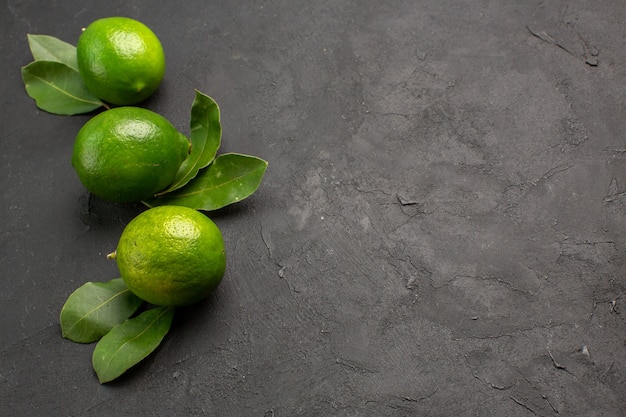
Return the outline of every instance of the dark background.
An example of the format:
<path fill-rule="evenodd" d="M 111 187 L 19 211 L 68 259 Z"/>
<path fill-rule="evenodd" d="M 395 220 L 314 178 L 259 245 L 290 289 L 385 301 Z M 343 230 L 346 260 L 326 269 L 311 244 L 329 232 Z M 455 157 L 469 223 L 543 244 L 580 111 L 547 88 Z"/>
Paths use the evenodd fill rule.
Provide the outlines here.
<path fill-rule="evenodd" d="M 0 165 L 1 169 L 0 416 L 323 416 L 623 416 L 626 402 L 626 138 L 626 3 L 622 0 L 499 1 L 479 0 L 185 1 L 181 2 L 127 1 L 4 1 L 0 13 Z M 223 150 L 252 154 L 270 161 L 264 183 L 250 199 L 210 215 L 225 234 L 229 265 L 222 285 L 207 301 L 178 311 L 175 323 L 159 350 L 116 382 L 100 386 L 91 368 L 92 345 L 75 344 L 61 337 L 57 316 L 69 293 L 87 281 L 104 281 L 117 277 L 116 265 L 107 259 L 125 225 L 144 208 L 140 205 L 112 204 L 90 196 L 78 180 L 69 161 L 75 134 L 92 115 L 65 117 L 42 113 L 24 91 L 19 68 L 31 61 L 25 34 L 48 34 L 75 44 L 82 28 L 97 18 L 115 15 L 131 16 L 149 25 L 162 40 L 168 67 L 161 89 L 142 105 L 160 113 L 186 134 L 195 88 L 213 97 L 222 108 Z"/>

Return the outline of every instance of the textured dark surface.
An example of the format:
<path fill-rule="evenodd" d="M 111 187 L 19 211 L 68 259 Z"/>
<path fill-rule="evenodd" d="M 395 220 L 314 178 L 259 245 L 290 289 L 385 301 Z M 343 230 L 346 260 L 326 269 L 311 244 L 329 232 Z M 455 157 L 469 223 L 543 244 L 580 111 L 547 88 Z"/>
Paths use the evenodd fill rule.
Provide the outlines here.
<path fill-rule="evenodd" d="M 626 52 L 626 2 L 621 0 L 579 1 L 412 0 L 400 1 L 294 1 L 162 2 L 113 0 L 91 5 L 76 1 L 5 1 L 0 15 L 1 72 L 0 95 L 1 238 L 0 267 L 0 416 L 218 415 L 223 416 L 623 416 L 626 402 Z M 91 368 L 92 345 L 79 345 L 61 338 L 57 315 L 67 296 L 84 281 L 116 278 L 118 269 L 104 256 L 114 248 L 124 225 L 144 208 L 139 205 L 113 204 L 88 196 L 69 163 L 74 136 L 90 116 L 61 117 L 39 111 L 23 89 L 19 68 L 31 61 L 25 34 L 49 34 L 75 44 L 81 29 L 96 18 L 121 14 L 146 22 L 162 40 L 168 63 L 164 85 L 144 106 L 161 113 L 187 134 L 194 88 L 214 97 L 222 109 L 223 150 L 258 155 L 271 163 L 263 184 L 253 198 L 210 215 L 224 231 L 229 263 L 223 286 L 207 301 L 178 311 L 174 326 L 159 350 L 117 382 L 100 386 Z"/>

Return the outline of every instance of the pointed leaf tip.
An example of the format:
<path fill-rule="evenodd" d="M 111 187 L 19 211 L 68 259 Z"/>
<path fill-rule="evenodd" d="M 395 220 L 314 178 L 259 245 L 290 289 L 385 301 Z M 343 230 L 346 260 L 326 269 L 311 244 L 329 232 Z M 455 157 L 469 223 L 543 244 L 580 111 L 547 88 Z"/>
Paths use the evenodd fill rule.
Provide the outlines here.
<path fill-rule="evenodd" d="M 178 205 L 206 211 L 215 210 L 243 200 L 251 195 L 257 190 L 261 183 L 269 162 L 253 156 L 234 153 L 227 153 L 217 157 L 211 165 L 200 171 L 196 177 L 185 186 L 172 192 L 144 202 L 149 207 L 161 205 Z"/>
<path fill-rule="evenodd" d="M 221 144 L 221 137 L 220 110 L 218 104 L 210 97 L 196 90 L 196 95 L 191 109 L 190 126 L 190 140 L 191 152 L 181 166 L 172 184 L 165 190 L 158 195 L 162 195 L 180 188 L 186 184 L 198 174 L 198 171 L 209 165 L 215 158 L 218 150 Z"/>
<path fill-rule="evenodd" d="M 27 34 L 28 44 L 35 61 L 52 61 L 65 64 L 77 72 L 78 70 L 76 47 L 53 36 L 45 35 Z"/>
<path fill-rule="evenodd" d="M 129 369 L 140 362 L 157 348 L 169 330 L 174 316 L 174 307 L 158 307 L 146 311 L 136 317 L 129 319 L 115 327 L 100 340 L 93 351 L 92 364 L 101 384 L 109 382 L 120 376 Z"/>

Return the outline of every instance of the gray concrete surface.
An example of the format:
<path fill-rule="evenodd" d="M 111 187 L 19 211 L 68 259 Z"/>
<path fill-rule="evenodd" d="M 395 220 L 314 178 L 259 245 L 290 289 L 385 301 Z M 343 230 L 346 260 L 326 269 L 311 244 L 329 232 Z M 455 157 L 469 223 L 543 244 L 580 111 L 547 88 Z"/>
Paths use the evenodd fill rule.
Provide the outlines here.
<path fill-rule="evenodd" d="M 140 0 L 99 2 L 42 2 L 4 1 L 0 18 L 1 71 L 0 128 L 2 246 L 0 261 L 0 416 L 622 416 L 626 415 L 626 121 L 626 3 L 620 0 L 491 1 L 487 0 L 150 2 Z M 115 383 L 99 385 L 89 363 L 94 345 L 77 345 L 61 338 L 57 315 L 69 293 L 87 280 L 104 281 L 118 276 L 115 265 L 106 260 L 125 224 L 144 208 L 139 205 L 111 204 L 88 195 L 68 163 L 75 134 L 90 116 L 62 117 L 40 112 L 23 90 L 19 68 L 30 61 L 26 33 L 50 34 L 75 44 L 81 29 L 97 17 L 128 15 L 149 24 L 162 40 L 169 65 L 163 86 L 144 106 L 161 113 L 186 133 L 195 88 L 215 98 L 222 110 L 223 150 L 259 155 L 270 163 L 263 185 L 251 199 L 210 215 L 222 229 L 228 250 L 228 269 L 221 288 L 207 301 L 179 311 L 171 332 L 154 354 Z"/>

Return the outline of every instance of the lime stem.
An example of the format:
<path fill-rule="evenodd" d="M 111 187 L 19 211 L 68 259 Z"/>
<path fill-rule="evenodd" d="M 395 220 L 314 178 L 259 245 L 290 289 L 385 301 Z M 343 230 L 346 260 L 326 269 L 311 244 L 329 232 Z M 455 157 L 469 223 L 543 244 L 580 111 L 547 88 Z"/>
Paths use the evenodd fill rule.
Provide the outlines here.
<path fill-rule="evenodd" d="M 116 258 L 116 251 L 115 251 L 111 253 L 109 253 L 106 258 L 111 260 Z"/>

